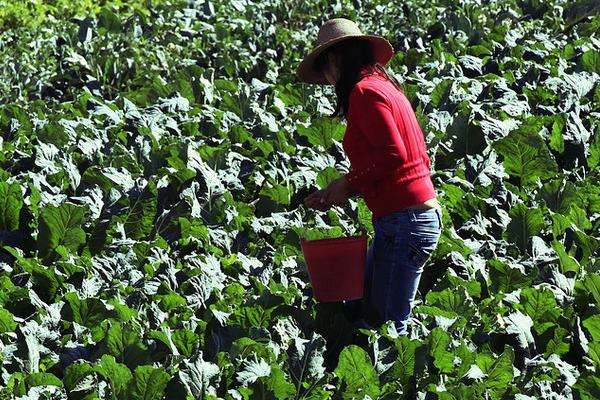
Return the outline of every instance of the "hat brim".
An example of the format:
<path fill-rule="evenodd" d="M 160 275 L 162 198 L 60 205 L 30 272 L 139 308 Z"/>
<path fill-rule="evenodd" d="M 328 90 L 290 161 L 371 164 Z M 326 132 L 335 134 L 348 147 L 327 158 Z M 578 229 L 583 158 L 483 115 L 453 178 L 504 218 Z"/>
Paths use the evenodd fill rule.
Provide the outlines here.
<path fill-rule="evenodd" d="M 318 56 L 328 48 L 337 43 L 346 40 L 354 38 L 363 38 L 368 40 L 372 46 L 375 60 L 383 65 L 387 64 L 394 54 L 393 46 L 384 38 L 379 36 L 359 34 L 360 35 L 347 35 L 330 40 L 316 47 L 302 60 L 297 69 L 297 76 L 302 82 L 314 84 L 329 84 L 325 76 L 314 68 L 314 64 Z"/>

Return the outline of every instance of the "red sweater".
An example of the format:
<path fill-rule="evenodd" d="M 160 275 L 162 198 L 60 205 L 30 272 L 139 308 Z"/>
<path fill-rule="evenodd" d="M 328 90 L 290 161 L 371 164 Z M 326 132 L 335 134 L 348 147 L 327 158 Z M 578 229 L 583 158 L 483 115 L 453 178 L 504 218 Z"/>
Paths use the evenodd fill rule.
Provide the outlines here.
<path fill-rule="evenodd" d="M 351 187 L 362 195 L 367 205 L 373 214 L 373 219 L 425 201 L 436 197 L 430 174 L 430 162 L 427 152 L 423 134 L 411 105 L 405 95 L 383 76 L 377 73 L 369 75 L 366 68 L 362 68 L 358 81 L 350 94 L 347 126 L 342 144 L 351 164 L 351 171 L 344 176 Z"/>

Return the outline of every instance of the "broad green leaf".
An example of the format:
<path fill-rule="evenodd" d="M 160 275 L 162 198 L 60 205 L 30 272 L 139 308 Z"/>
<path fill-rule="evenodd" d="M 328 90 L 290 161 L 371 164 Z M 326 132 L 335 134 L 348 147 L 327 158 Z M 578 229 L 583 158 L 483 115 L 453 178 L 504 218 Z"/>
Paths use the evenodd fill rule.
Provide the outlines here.
<path fill-rule="evenodd" d="M 0 305 L 7 307 L 10 312 L 10 305 L 14 302 L 18 302 L 29 299 L 29 289 L 22 287 L 15 286 L 11 280 L 8 276 L 4 275 L 5 276 L 0 276 Z"/>
<path fill-rule="evenodd" d="M 438 307 L 442 310 L 450 312 L 455 316 L 461 316 L 468 319 L 475 311 L 472 302 L 468 299 L 464 289 L 460 288 L 451 289 L 450 287 L 439 292 L 431 291 L 426 295 L 426 304 Z"/>
<path fill-rule="evenodd" d="M 159 300 L 159 306 L 162 311 L 168 312 L 173 310 L 178 307 L 186 305 L 186 301 L 184 297 L 174 292 L 169 292 L 171 293 L 161 296 L 157 296 L 157 300 Z"/>
<path fill-rule="evenodd" d="M 431 99 L 430 103 L 433 108 L 438 108 L 444 104 L 448 99 L 454 80 L 450 79 L 445 79 L 436 85 L 431 94 Z"/>
<path fill-rule="evenodd" d="M 452 123 L 447 128 L 445 137 L 451 141 L 449 151 L 444 151 L 442 147 L 438 148 L 438 154 L 436 154 L 436 163 L 443 168 L 452 166 L 457 162 L 461 161 L 465 156 L 479 154 L 485 149 L 487 145 L 484 133 L 481 126 L 474 124 L 471 119 L 471 112 L 467 110 L 455 115 Z"/>
<path fill-rule="evenodd" d="M 565 248 L 563 244 L 557 241 L 552 241 L 552 247 L 555 251 L 559 258 L 559 264 L 561 269 L 561 273 L 566 274 L 564 273 L 571 272 L 578 273 L 581 268 L 577 260 L 575 260 L 572 256 L 567 253 Z"/>
<path fill-rule="evenodd" d="M 456 376 L 462 377 L 470 371 L 473 365 L 477 366 L 475 363 L 477 356 L 477 352 L 472 351 L 465 343 L 461 343 L 458 347 L 455 352 L 456 357 L 460 360 L 460 365 L 456 369 Z"/>
<path fill-rule="evenodd" d="M 5 388 L 4 391 L 0 391 L 0 393 L 5 394 L 11 394 L 15 396 L 25 396 L 27 393 L 27 388 L 25 384 L 25 380 L 24 373 L 20 372 L 16 372 L 11 374 L 7 381 L 6 380 L 3 384 Z"/>
<path fill-rule="evenodd" d="M 132 323 L 126 323 L 122 324 L 117 322 L 112 324 L 107 333 L 106 338 L 106 345 L 111 355 L 115 356 L 120 361 L 126 364 L 129 368 L 133 368 L 138 365 L 143 364 L 147 358 L 147 349 L 142 340 L 139 334 Z"/>
<path fill-rule="evenodd" d="M 359 223 L 369 232 L 373 231 L 372 213 L 367 206 L 362 197 L 357 198 L 357 211 Z"/>
<path fill-rule="evenodd" d="M 440 307 L 433 306 L 419 305 L 413 309 L 413 313 L 420 313 L 431 316 L 439 316 L 450 319 L 452 318 L 456 318 L 457 314 L 454 312 L 444 310 L 439 308 Z"/>
<path fill-rule="evenodd" d="M 555 322 L 560 315 L 560 311 L 553 293 L 547 289 L 526 288 L 522 290 L 520 297 L 520 304 L 523 311 L 532 318 L 535 324 L 534 326 L 538 332 L 538 334 L 542 334 L 544 332 L 537 329 L 539 324 L 543 322 Z"/>
<path fill-rule="evenodd" d="M 50 385 L 60 387 L 64 386 L 63 385 L 62 381 L 53 374 L 44 372 L 40 372 L 36 373 L 33 373 L 26 377 L 25 382 L 28 388 L 39 386 L 43 386 Z"/>
<path fill-rule="evenodd" d="M 368 354 L 361 348 L 355 345 L 351 345 L 344 348 L 339 357 L 339 361 L 335 371 L 336 376 L 346 385 L 343 395 L 344 399 L 362 398 L 366 395 L 376 398 L 380 393 L 380 386 L 379 379 Z"/>
<path fill-rule="evenodd" d="M 181 184 L 183 184 L 192 179 L 196 176 L 196 172 L 193 170 L 187 167 L 187 165 L 180 157 L 177 150 L 171 150 L 171 156 L 166 158 L 169 166 L 176 170 L 169 175 L 173 177 Z"/>
<path fill-rule="evenodd" d="M 582 374 L 578 379 L 574 387 L 575 390 L 581 400 L 596 400 L 600 398 L 600 378 L 594 375 L 586 374 Z"/>
<path fill-rule="evenodd" d="M 66 388 L 71 391 L 87 377 L 87 376 L 95 374 L 94 368 L 90 364 L 86 363 L 75 363 L 70 365 L 66 368 L 64 373 L 63 382 Z"/>
<path fill-rule="evenodd" d="M 117 15 L 114 14 L 109 8 L 105 7 L 100 11 L 98 23 L 98 27 L 106 29 L 107 32 L 114 33 L 120 33 L 122 29 L 121 23 Z"/>
<path fill-rule="evenodd" d="M 200 344 L 200 337 L 192 331 L 184 328 L 175 330 L 172 335 L 172 340 L 175 345 L 180 352 L 187 358 L 191 358 Z"/>
<path fill-rule="evenodd" d="M 592 224 L 590 220 L 587 216 L 586 211 L 577 206 L 573 204 L 569 209 L 567 215 L 571 222 L 579 229 L 585 231 L 592 229 Z"/>
<path fill-rule="evenodd" d="M 109 313 L 105 305 L 100 299 L 92 298 L 79 299 L 76 293 L 71 292 L 64 295 L 63 299 L 66 303 L 62 308 L 61 313 L 64 320 L 77 322 L 79 324 L 90 328 L 98 326 L 104 320 L 109 317 Z"/>
<path fill-rule="evenodd" d="M 114 399 L 120 399 L 125 395 L 132 379 L 132 374 L 128 368 L 124 365 L 116 362 L 114 357 L 106 354 L 102 356 L 99 364 L 94 369 L 105 378 L 109 382 L 113 400 Z"/>
<path fill-rule="evenodd" d="M 483 372 L 488 375 L 484 383 L 489 390 L 498 398 L 501 398 L 503 393 L 505 393 L 509 387 L 514 377 L 513 366 L 514 354 L 512 348 L 506 345 L 503 354 L 491 365 L 479 365 Z"/>
<path fill-rule="evenodd" d="M 326 168 L 318 172 L 317 176 L 317 180 L 316 182 L 318 187 L 322 189 L 326 188 L 333 180 L 337 179 L 341 175 L 339 171 L 335 168 L 331 167 L 326 167 Z"/>
<path fill-rule="evenodd" d="M 13 315 L 7 310 L 1 307 L 0 308 L 0 334 L 1 334 L 14 331 L 18 325 L 17 324 L 14 320 Z"/>
<path fill-rule="evenodd" d="M 556 354 L 560 356 L 567 354 L 570 348 L 569 341 L 570 343 L 569 337 L 570 333 L 565 328 L 557 327 L 554 332 L 554 336 L 550 339 L 546 345 L 546 349 L 544 355 L 547 359 L 551 354 Z"/>
<path fill-rule="evenodd" d="M 307 138 L 311 145 L 316 146 L 321 146 L 326 150 L 330 148 L 334 141 L 340 141 L 344 135 L 345 127 L 335 120 L 328 118 L 319 118 L 312 121 L 311 125 L 307 127 L 300 125 L 297 126 L 297 130 L 300 135 Z"/>
<path fill-rule="evenodd" d="M 476 383 L 468 384 L 460 383 L 456 385 L 451 387 L 450 387 L 448 391 L 452 397 L 450 398 L 451 400 L 470 399 L 481 399 L 485 398 L 485 388 L 484 383 Z"/>
<path fill-rule="evenodd" d="M 229 324 L 232 326 L 236 326 L 244 329 L 248 329 L 254 327 L 268 326 L 271 318 L 272 309 L 265 309 L 259 305 L 254 306 L 245 306 L 237 308 L 235 310 L 229 318 Z"/>
<path fill-rule="evenodd" d="M 481 296 L 482 289 L 481 288 L 481 284 L 479 281 L 468 279 L 464 279 L 458 276 L 451 274 L 447 273 L 445 279 L 447 279 L 450 288 L 454 287 L 458 288 L 460 287 L 464 288 L 469 296 L 477 298 Z"/>
<path fill-rule="evenodd" d="M 591 235 L 579 230 L 575 230 L 574 233 L 577 250 L 575 256 L 581 264 L 585 266 L 589 264 L 592 256 L 600 246 L 600 240 Z"/>
<path fill-rule="evenodd" d="M 586 276 L 583 283 L 586 290 L 591 294 L 594 299 L 596 303 L 597 308 L 600 309 L 600 274 L 594 273 Z"/>
<path fill-rule="evenodd" d="M 600 124 L 596 129 L 596 131 L 590 141 L 589 153 L 589 157 L 587 159 L 588 166 L 592 169 L 596 169 L 600 167 Z M 597 86 L 595 98 L 596 103 L 600 103 L 600 86 Z"/>
<path fill-rule="evenodd" d="M 473 193 L 469 193 L 462 188 L 455 185 L 445 184 L 441 186 L 445 196 L 444 202 L 445 207 L 448 211 L 458 215 L 466 221 L 472 218 L 472 216 L 482 209 L 483 205 L 481 199 Z"/>
<path fill-rule="evenodd" d="M 133 377 L 133 383 L 130 389 L 130 395 L 132 400 L 160 400 L 164 398 L 165 390 L 170 378 L 169 374 L 162 368 L 156 368 L 145 365 L 136 367 Z"/>
<path fill-rule="evenodd" d="M 583 54 L 581 58 L 581 62 L 584 69 L 589 72 L 594 72 L 600 75 L 600 52 L 595 50 L 589 50 Z"/>
<path fill-rule="evenodd" d="M 572 226 L 571 220 L 567 217 L 561 214 L 552 214 L 551 219 L 552 217 L 552 229 L 553 235 L 555 239 L 559 237 L 564 234 L 566 230 Z"/>
<path fill-rule="evenodd" d="M 291 383 L 289 382 L 282 369 L 276 364 L 271 364 L 271 372 L 269 376 L 265 379 L 267 388 L 271 391 L 276 399 L 291 399 L 296 395 L 297 391 L 296 387 Z"/>
<path fill-rule="evenodd" d="M 447 349 L 450 343 L 450 337 L 441 327 L 435 327 L 430 333 L 428 337 L 429 347 L 429 353 L 434 359 L 434 365 L 443 373 L 448 373 L 452 371 L 454 367 L 453 363 L 454 359 L 454 354 Z"/>
<path fill-rule="evenodd" d="M 465 244 L 464 240 L 460 237 L 453 231 L 449 229 L 443 229 L 440 238 L 436 252 L 440 255 L 440 257 L 451 253 L 454 251 L 460 254 L 465 257 L 469 255 L 473 251 Z"/>
<path fill-rule="evenodd" d="M 521 185 L 528 186 L 534 185 L 538 178 L 543 180 L 552 177 L 556 174 L 558 168 L 547 147 L 544 141 L 537 133 L 529 132 L 526 130 L 520 130 L 512 133 L 494 143 L 493 147 L 504 157 L 503 164 L 507 173 L 512 177 L 518 178 Z"/>
<path fill-rule="evenodd" d="M 0 182 L 0 231 L 4 230 L 11 231 L 15 230 L 19 228 L 19 219 L 20 213 L 23 203 L 22 195 L 20 185 L 17 183 L 10 184 L 6 182 Z"/>
<path fill-rule="evenodd" d="M 567 118 L 565 114 L 557 115 L 553 124 L 550 138 L 549 147 L 553 150 L 557 152 L 562 154 L 565 148 L 564 141 L 564 132 Z"/>
<path fill-rule="evenodd" d="M 564 179 L 555 179 L 544 184 L 538 193 L 538 198 L 544 201 L 550 210 L 563 214 L 565 213 L 573 203 L 578 201 L 577 189 L 573 183 Z"/>
<path fill-rule="evenodd" d="M 267 186 L 263 187 L 260 194 L 265 196 L 272 200 L 275 204 L 282 205 L 290 205 L 290 196 L 291 196 L 289 188 L 280 184 L 273 184 L 275 185 Z"/>
<path fill-rule="evenodd" d="M 600 367 L 600 342 L 593 342 L 588 344 L 588 356 L 593 360 L 596 365 L 596 367 Z"/>
<path fill-rule="evenodd" d="M 417 349 L 420 345 L 420 341 L 416 340 L 411 340 L 405 336 L 401 336 L 394 340 L 395 347 L 398 353 L 396 360 L 388 372 L 384 376 L 392 380 L 398 379 L 404 385 L 408 383 L 415 373 L 416 359 L 416 353 Z"/>
<path fill-rule="evenodd" d="M 301 91 L 297 86 L 289 83 L 284 86 L 280 85 L 277 86 L 277 96 L 284 102 L 286 106 L 303 105 L 303 101 Z"/>
<path fill-rule="evenodd" d="M 518 204 L 510 210 L 509 214 L 511 218 L 511 222 L 508 225 L 505 235 L 507 240 L 512 243 L 516 244 L 523 253 L 527 253 L 529 242 L 532 236 L 536 236 L 540 234 L 545 225 L 542 209 L 536 208 L 529 208 L 524 204 Z"/>
<path fill-rule="evenodd" d="M 594 341 L 599 342 L 600 342 L 600 315 L 593 315 L 583 321 L 583 326 L 587 329 L 591 336 Z"/>
<path fill-rule="evenodd" d="M 155 183 L 150 181 L 140 194 L 136 197 L 129 197 L 129 207 L 126 214 L 116 219 L 123 223 L 126 234 L 130 238 L 139 240 L 147 238 L 152 231 L 157 210 L 157 191 Z"/>
<path fill-rule="evenodd" d="M 31 274 L 31 280 L 34 289 L 40 298 L 44 301 L 49 303 L 54 301 L 56 296 L 64 281 L 63 275 L 57 272 L 55 268 L 50 268 L 46 266 L 39 264 L 33 260 L 22 259 L 19 260 L 24 270 Z"/>
<path fill-rule="evenodd" d="M 520 288 L 529 287 L 532 281 L 532 277 L 525 275 L 518 269 L 498 260 L 488 260 L 487 265 L 489 268 L 489 272 L 490 286 L 493 292 L 497 293 L 499 292 L 508 293 Z"/>
<path fill-rule="evenodd" d="M 72 251 L 77 251 L 79 247 L 86 242 L 86 236 L 85 231 L 81 227 L 85 221 L 85 209 L 76 205 L 65 203 L 57 207 L 52 205 L 47 205 L 42 211 L 40 216 L 39 231 L 37 242 L 38 249 L 41 257 L 46 257 L 59 246 L 63 246 Z"/>
<path fill-rule="evenodd" d="M 264 343 L 260 343 L 248 337 L 244 337 L 238 339 L 231 344 L 231 349 L 228 351 L 232 358 L 238 357 L 243 358 L 247 356 L 248 354 L 252 354 L 259 357 L 270 361 L 276 358 L 273 353 L 273 349 Z"/>

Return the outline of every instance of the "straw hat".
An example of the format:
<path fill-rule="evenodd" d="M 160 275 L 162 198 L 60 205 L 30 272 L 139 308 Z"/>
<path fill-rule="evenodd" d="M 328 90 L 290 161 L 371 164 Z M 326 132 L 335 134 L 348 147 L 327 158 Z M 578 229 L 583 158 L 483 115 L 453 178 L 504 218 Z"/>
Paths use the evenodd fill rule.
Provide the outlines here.
<path fill-rule="evenodd" d="M 384 65 L 390 60 L 394 53 L 393 47 L 387 40 L 380 36 L 363 34 L 357 25 L 353 21 L 342 18 L 335 18 L 328 21 L 324 24 L 320 28 L 314 49 L 302 60 L 297 70 L 297 74 L 300 80 L 307 83 L 324 84 L 328 84 L 325 76 L 314 69 L 314 63 L 317 57 L 324 51 L 331 46 L 341 41 L 351 38 L 362 38 L 366 39 L 371 43 L 376 61 Z"/>

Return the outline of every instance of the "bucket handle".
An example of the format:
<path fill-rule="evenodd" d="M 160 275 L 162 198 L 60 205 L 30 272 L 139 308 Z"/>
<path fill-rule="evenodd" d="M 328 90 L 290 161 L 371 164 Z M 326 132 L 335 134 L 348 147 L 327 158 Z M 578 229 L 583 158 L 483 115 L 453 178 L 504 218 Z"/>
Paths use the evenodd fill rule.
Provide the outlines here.
<path fill-rule="evenodd" d="M 304 228 L 303 229 L 301 238 L 306 239 L 306 234 L 308 229 L 308 225 L 312 219 L 314 225 L 317 213 L 312 209 L 301 205 L 301 207 L 305 209 L 304 215 L 309 217 L 307 223 L 304 224 Z M 362 220 L 358 219 L 359 233 L 360 231 L 363 235 L 367 235 L 368 231 L 366 227 L 361 221 Z"/>

